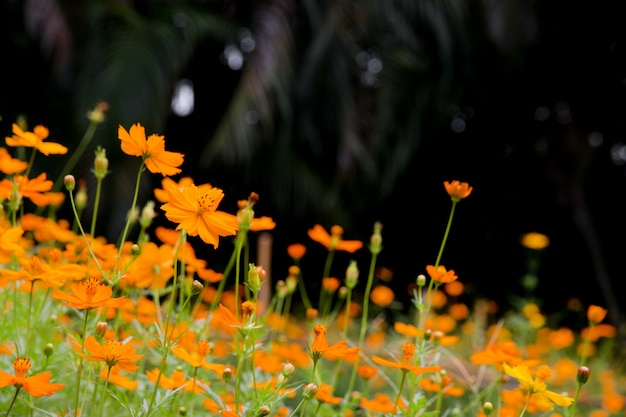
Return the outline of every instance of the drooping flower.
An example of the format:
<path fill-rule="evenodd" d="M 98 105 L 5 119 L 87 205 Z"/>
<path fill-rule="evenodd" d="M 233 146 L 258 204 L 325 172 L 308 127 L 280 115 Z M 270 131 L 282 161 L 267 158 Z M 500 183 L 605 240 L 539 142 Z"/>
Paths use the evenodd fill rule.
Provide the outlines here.
<path fill-rule="evenodd" d="M 145 355 L 137 353 L 131 341 L 123 342 L 112 339 L 105 340 L 102 345 L 92 336 L 88 336 L 84 343 L 84 347 L 88 354 L 78 353 L 86 359 L 97 362 L 103 362 L 109 367 L 117 366 L 121 370 L 129 372 L 133 372 L 137 370 L 139 366 L 134 364 Z"/>
<path fill-rule="evenodd" d="M 184 155 L 181 153 L 166 151 L 165 146 L 164 136 L 153 134 L 146 139 L 145 128 L 138 123 L 131 125 L 130 131 L 126 131 L 121 125 L 118 128 L 118 136 L 121 142 L 121 148 L 123 152 L 129 155 L 142 157 L 144 163 L 150 172 L 155 173 L 159 173 L 166 177 L 180 173 L 181 169 L 177 168 L 183 163 Z"/>
<path fill-rule="evenodd" d="M 362 248 L 363 242 L 356 240 L 342 240 L 343 228 L 337 225 L 331 227 L 331 231 L 330 235 L 321 225 L 317 224 L 312 228 L 308 230 L 308 236 L 313 240 L 325 246 L 329 251 L 332 250 L 347 251 L 345 252 L 353 253 Z"/>
<path fill-rule="evenodd" d="M 181 189 L 171 184 L 163 184 L 170 200 L 161 206 L 169 220 L 179 224 L 175 230 L 184 230 L 191 236 L 199 236 L 204 242 L 213 245 L 216 249 L 219 244 L 219 236 L 236 235 L 238 228 L 238 220 L 236 216 L 216 209 L 225 195 L 220 188 L 211 188 L 204 192 L 197 186 L 191 185 Z"/>
<path fill-rule="evenodd" d="M 449 194 L 453 202 L 455 203 L 469 196 L 473 188 L 466 182 L 461 182 L 457 180 L 450 181 L 445 181 L 443 183 L 447 193 Z"/>
<path fill-rule="evenodd" d="M 541 365 L 537 370 L 535 378 L 533 378 L 529 369 L 526 365 L 511 366 L 503 362 L 502 367 L 506 374 L 517 379 L 520 383 L 520 387 L 523 391 L 527 391 L 531 395 L 535 395 L 540 398 L 542 398 L 560 406 L 568 406 L 572 404 L 574 399 L 548 390 L 545 382 L 551 375 L 551 369 L 545 365 Z"/>
<path fill-rule="evenodd" d="M 70 286 L 72 293 L 68 293 L 55 289 L 51 296 L 65 302 L 68 306 L 79 309 L 85 309 L 101 307 L 119 307 L 123 305 L 126 297 L 112 298 L 112 288 L 102 283 L 98 278 L 93 277 L 84 281 L 76 283 L 72 283 Z"/>
<path fill-rule="evenodd" d="M 429 275 L 431 279 L 439 283 L 447 283 L 452 282 L 458 279 L 458 276 L 456 275 L 454 270 L 448 270 L 442 265 L 435 266 L 431 265 L 427 265 L 426 270 Z"/>
<path fill-rule="evenodd" d="M 31 367 L 31 362 L 30 358 L 18 357 L 14 360 L 13 366 L 14 370 L 14 375 L 0 370 L 0 387 L 6 387 L 12 385 L 19 389 L 23 388 L 27 392 L 31 395 L 36 397 L 52 395 L 64 387 L 64 384 L 54 383 L 50 383 L 51 373 L 47 371 L 39 374 L 28 377 L 26 375 Z"/>
<path fill-rule="evenodd" d="M 43 142 L 49 137 L 49 129 L 41 125 L 36 125 L 32 132 L 24 131 L 15 123 L 12 124 L 12 130 L 14 135 L 11 137 L 6 137 L 5 139 L 7 146 L 17 147 L 21 146 L 26 147 L 31 147 L 36 149 L 44 155 L 57 154 L 64 154 L 69 150 L 64 146 L 58 143 L 50 142 Z"/>

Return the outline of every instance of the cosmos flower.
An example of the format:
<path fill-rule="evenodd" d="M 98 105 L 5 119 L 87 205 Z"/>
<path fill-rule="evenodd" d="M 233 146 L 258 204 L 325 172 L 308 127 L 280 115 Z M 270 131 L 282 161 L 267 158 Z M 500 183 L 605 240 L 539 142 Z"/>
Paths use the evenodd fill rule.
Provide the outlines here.
<path fill-rule="evenodd" d="M 361 241 L 355 240 L 342 240 L 343 228 L 337 225 L 331 227 L 331 233 L 329 234 L 321 225 L 317 224 L 313 228 L 308 230 L 308 236 L 313 240 L 325 246 L 329 251 L 332 250 L 347 251 L 345 252 L 353 253 L 362 248 L 363 244 Z"/>
<path fill-rule="evenodd" d="M 41 125 L 36 125 L 32 132 L 24 131 L 15 123 L 12 124 L 12 130 L 14 135 L 11 137 L 6 137 L 5 141 L 8 146 L 17 147 L 21 146 L 26 147 L 31 147 L 36 149 L 44 155 L 57 154 L 64 154 L 69 150 L 64 146 L 60 144 L 52 142 L 43 142 L 49 137 L 49 129 Z"/>
<path fill-rule="evenodd" d="M 150 172 L 155 173 L 159 173 L 165 176 L 170 176 L 182 172 L 178 167 L 183 164 L 184 155 L 180 153 L 167 151 L 165 149 L 165 145 L 164 136 L 153 134 L 146 139 L 145 128 L 138 123 L 131 125 L 130 131 L 126 131 L 121 125 L 118 128 L 118 136 L 121 142 L 121 148 L 123 152 L 129 155 L 142 157 L 143 162 Z"/>
<path fill-rule="evenodd" d="M 526 365 L 511 366 L 503 362 L 502 367 L 506 374 L 518 380 L 520 384 L 520 388 L 524 391 L 555 404 L 561 406 L 569 406 L 573 403 L 574 399 L 548 390 L 545 382 L 551 375 L 551 369 L 545 365 L 541 365 L 536 372 L 536 377 L 533 378 L 529 369 Z"/>
<path fill-rule="evenodd" d="M 447 193 L 449 194 L 453 202 L 455 203 L 469 196 L 473 188 L 466 182 L 461 182 L 457 180 L 450 181 L 445 181 L 443 183 Z"/>
<path fill-rule="evenodd" d="M 15 386 L 18 390 L 22 388 L 31 395 L 36 397 L 52 395 L 64 387 L 64 384 L 50 383 L 51 373 L 47 371 L 33 376 L 25 377 L 31 367 L 31 362 L 30 358 L 18 357 L 14 361 L 13 365 L 14 371 L 14 375 L 0 370 L 0 387 L 6 387 L 11 385 Z"/>

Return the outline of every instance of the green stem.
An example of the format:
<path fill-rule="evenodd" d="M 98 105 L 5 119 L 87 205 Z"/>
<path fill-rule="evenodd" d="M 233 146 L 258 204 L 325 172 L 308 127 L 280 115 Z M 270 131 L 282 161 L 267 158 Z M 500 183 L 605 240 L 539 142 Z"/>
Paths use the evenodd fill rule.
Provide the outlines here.
<path fill-rule="evenodd" d="M 85 133 L 82 138 L 74 152 L 61 171 L 61 172 L 54 184 L 52 191 L 59 191 L 63 182 L 64 177 L 74 168 L 79 161 L 92 138 L 99 123 L 100 122 L 90 122 Z"/>
<path fill-rule="evenodd" d="M 530 399 L 533 393 L 531 390 L 528 395 L 528 397 L 520 414 L 518 417 L 523 417 L 530 402 Z"/>
<path fill-rule="evenodd" d="M 77 416 L 78 416 L 80 392 L 80 386 L 82 374 L 83 366 L 83 357 L 79 355 L 79 363 L 77 375 L 76 386 L 76 391 L 75 406 L 74 410 Z M 86 337 L 88 318 L 88 316 L 90 309 L 85 309 L 85 315 L 83 325 L 82 337 L 81 346 L 81 353 L 85 352 L 84 351 L 84 345 Z"/>
<path fill-rule="evenodd" d="M 402 376 L 400 384 L 398 390 L 398 394 L 395 400 L 394 405 L 394 409 L 393 413 L 395 414 L 397 410 L 400 398 L 401 398 L 402 394 L 403 387 L 406 380 L 406 376 L 408 371 L 403 369 L 402 372 Z"/>
<path fill-rule="evenodd" d="M 10 412 L 12 408 L 16 401 L 18 394 L 20 391 L 21 387 L 17 387 L 15 393 L 9 406 L 6 413 L 5 417 L 9 417 Z"/>
<path fill-rule="evenodd" d="M 115 266 L 113 272 L 118 271 L 119 262 L 122 257 L 123 245 L 126 239 L 132 220 L 132 214 L 136 206 L 140 187 L 141 177 L 145 166 L 143 162 L 139 168 L 135 184 L 135 188 L 132 202 L 124 229 L 122 234 L 118 242 L 119 249 L 117 258 Z"/>
<path fill-rule="evenodd" d="M 574 400 L 574 401 L 571 406 L 569 412 L 568 417 L 574 417 L 576 412 L 576 408 L 579 397 L 580 392 L 583 384 L 579 383 L 578 382 Z"/>
<path fill-rule="evenodd" d="M 440 263 L 444 248 L 446 244 L 447 240 L 451 227 L 452 222 L 454 215 L 455 209 L 457 202 L 453 202 L 452 205 L 447 225 L 442 241 L 438 255 L 436 259 L 435 264 L 434 266 L 437 267 Z"/>
<path fill-rule="evenodd" d="M 107 371 L 107 375 L 105 381 L 102 397 L 102 398 L 100 402 L 98 416 L 102 416 L 103 411 L 104 407 L 104 403 L 106 402 L 106 397 L 107 389 L 111 371 L 112 366 L 109 365 Z"/>
<path fill-rule="evenodd" d="M 102 184 L 102 179 L 98 177 L 96 187 L 96 193 L 94 201 L 94 206 L 92 216 L 92 220 L 90 228 L 90 235 L 93 237 L 95 234 L 96 223 L 99 209 L 99 205 L 100 201 Z"/>

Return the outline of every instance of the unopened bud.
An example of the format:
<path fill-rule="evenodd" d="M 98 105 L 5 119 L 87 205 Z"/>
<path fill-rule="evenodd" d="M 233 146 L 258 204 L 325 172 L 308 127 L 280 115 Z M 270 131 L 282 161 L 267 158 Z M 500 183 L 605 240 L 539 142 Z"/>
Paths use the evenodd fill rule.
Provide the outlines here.
<path fill-rule="evenodd" d="M 295 367 L 292 363 L 286 362 L 288 363 L 284 363 L 282 369 L 282 375 L 286 376 L 284 377 L 288 377 L 291 376 L 295 371 Z"/>
<path fill-rule="evenodd" d="M 345 280 L 346 286 L 350 289 L 354 289 L 358 282 L 359 275 L 359 271 L 356 260 L 351 260 L 349 265 L 346 271 L 346 276 Z"/>
<path fill-rule="evenodd" d="M 227 384 L 232 378 L 232 369 L 228 367 L 227 367 L 223 369 L 222 377 Z"/>
<path fill-rule="evenodd" d="M 370 239 L 370 244 L 369 249 L 372 254 L 379 254 L 382 250 L 382 237 L 381 233 L 382 229 L 382 225 L 380 222 L 376 222 L 374 226 L 374 231 Z"/>
<path fill-rule="evenodd" d="M 194 280 L 192 284 L 192 294 L 196 295 L 200 293 L 201 293 L 204 288 L 204 286 L 200 281 L 196 280 Z"/>
<path fill-rule="evenodd" d="M 490 416 L 493 411 L 494 406 L 493 405 L 491 402 L 485 402 L 483 405 L 483 411 L 484 413 L 487 417 Z"/>
<path fill-rule="evenodd" d="M 315 397 L 319 389 L 318 385 L 317 385 L 313 383 L 310 383 L 304 387 L 303 394 L 304 399 L 309 400 Z"/>
<path fill-rule="evenodd" d="M 186 416 L 187 415 L 187 411 L 186 407 L 182 406 L 178 408 L 178 415 L 182 417 Z"/>
<path fill-rule="evenodd" d="M 262 405 L 257 411 L 255 415 L 258 417 L 263 417 L 268 416 L 271 412 L 270 407 L 266 405 Z"/>
<path fill-rule="evenodd" d="M 51 343 L 47 343 L 44 348 L 44 354 L 47 358 L 48 357 L 52 354 L 54 349 L 54 345 Z"/>
<path fill-rule="evenodd" d="M 416 282 L 417 286 L 422 287 L 426 284 L 426 279 L 425 275 L 421 274 L 419 274 L 416 279 Z"/>
<path fill-rule="evenodd" d="M 71 192 L 72 191 L 74 190 L 76 183 L 75 177 L 72 175 L 66 175 L 64 178 L 64 184 L 66 189 Z"/>
<path fill-rule="evenodd" d="M 98 146 L 95 151 L 94 165 L 93 172 L 96 179 L 100 180 L 104 179 L 109 172 L 108 170 L 109 166 L 109 161 L 106 155 L 106 151 L 103 147 Z"/>
<path fill-rule="evenodd" d="M 578 384 L 582 385 L 586 383 L 588 380 L 590 376 L 590 370 L 588 367 L 584 366 L 580 366 L 578 369 L 577 376 L 577 380 Z"/>
<path fill-rule="evenodd" d="M 83 210 L 87 205 L 88 196 L 87 195 L 87 189 L 86 182 L 82 180 L 80 182 L 79 180 L 79 185 L 78 190 L 75 196 L 75 200 L 76 208 L 79 210 Z"/>
<path fill-rule="evenodd" d="M 95 335 L 98 337 L 104 337 L 108 328 L 108 325 L 106 321 L 99 321 L 96 325 L 95 331 Z"/>
<path fill-rule="evenodd" d="M 154 209 L 155 205 L 155 201 L 149 200 L 143 208 L 139 219 L 139 223 L 142 228 L 147 228 L 151 225 L 152 221 L 156 216 L 155 210 Z"/>

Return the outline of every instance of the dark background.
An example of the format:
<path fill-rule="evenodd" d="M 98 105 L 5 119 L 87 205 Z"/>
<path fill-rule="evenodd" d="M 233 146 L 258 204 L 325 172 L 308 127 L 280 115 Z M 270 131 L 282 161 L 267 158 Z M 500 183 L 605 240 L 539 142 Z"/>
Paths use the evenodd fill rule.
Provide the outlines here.
<path fill-rule="evenodd" d="M 273 279 L 282 279 L 289 264 L 284 248 L 288 243 L 303 242 L 310 248 L 305 263 L 314 275 L 322 270 L 325 251 L 307 238 L 306 230 L 316 224 L 345 226 L 345 238 L 368 241 L 375 221 L 383 222 L 384 247 L 379 263 L 392 269 L 399 300 L 407 303 L 406 287 L 436 259 L 451 205 L 441 182 L 456 179 L 469 182 L 475 190 L 459 204 L 442 263 L 458 273 L 471 295 L 483 295 L 507 304 L 511 295 L 523 293 L 519 282 L 526 269 L 526 252 L 518 242 L 521 234 L 536 230 L 549 236 L 552 244 L 542 253 L 537 294 L 547 312 L 561 311 L 571 297 L 610 308 L 610 320 L 620 325 L 623 312 L 625 237 L 625 140 L 626 40 L 617 2 L 520 1 L 478 2 L 388 1 L 381 11 L 371 2 L 226 1 L 222 2 L 112 2 L 4 1 L 0 7 L 1 33 L 0 126 L 7 137 L 17 115 L 25 115 L 29 123 L 49 126 L 52 140 L 71 146 L 80 139 L 86 124 L 84 113 L 102 99 L 112 106 L 89 151 L 98 143 L 106 146 L 117 181 L 106 189 L 101 233 L 115 240 L 137 165 L 119 153 L 116 127 L 141 122 L 151 132 L 165 134 L 168 149 L 185 153 L 184 174 L 225 189 L 224 211 L 236 211 L 236 201 L 255 191 L 261 196 L 255 212 L 275 218 Z M 245 27 L 258 42 L 239 71 L 225 66 L 225 47 L 232 44 Z M 183 118 L 168 109 L 176 80 L 191 79 L 196 95 L 195 112 Z M 358 50 L 377 53 L 384 66 L 372 85 L 363 80 L 363 69 L 351 59 Z M 337 254 L 334 274 L 341 277 L 350 258 L 357 258 L 364 277 L 369 260 L 366 248 L 355 255 Z M 185 38 L 167 30 L 181 13 L 197 17 L 198 26 L 186 25 Z M 225 243 L 217 253 L 199 246 L 199 254 L 218 267 L 231 248 Z M 251 127 L 240 122 L 251 101 L 261 112 L 261 122 Z M 150 186 L 159 186 L 159 177 L 146 177 L 142 199 L 150 198 Z M 74 173 L 89 179 L 89 157 Z M 137 72 L 137 64 L 152 57 L 145 73 Z M 52 177 L 58 165 L 48 166 Z M 401 24 L 411 33 L 402 35 Z"/>

